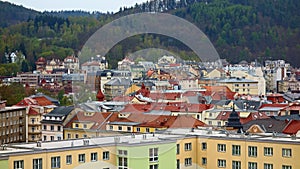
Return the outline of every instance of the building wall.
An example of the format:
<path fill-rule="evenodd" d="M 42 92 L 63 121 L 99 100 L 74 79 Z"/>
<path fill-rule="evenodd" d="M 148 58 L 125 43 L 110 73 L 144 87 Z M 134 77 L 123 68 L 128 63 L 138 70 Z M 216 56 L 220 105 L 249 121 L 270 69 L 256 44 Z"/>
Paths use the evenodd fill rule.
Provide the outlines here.
<path fill-rule="evenodd" d="M 128 168 L 133 169 L 148 169 L 150 165 L 158 164 L 159 168 L 162 169 L 175 169 L 175 160 L 176 158 L 175 153 L 175 149 L 176 147 L 174 143 L 159 143 L 161 144 L 156 144 L 132 146 L 117 146 L 117 153 L 119 149 L 120 150 L 127 150 L 128 154 Z M 154 162 L 150 162 L 149 157 L 149 149 L 152 148 L 158 148 L 158 161 Z M 115 164 L 118 164 L 117 160 Z"/>
<path fill-rule="evenodd" d="M 179 147 L 179 153 L 175 152 L 176 154 L 176 160 L 179 160 L 180 164 L 180 169 L 193 169 L 197 168 L 197 162 L 199 158 L 198 158 L 197 154 L 198 146 L 196 137 L 188 137 L 186 138 L 177 140 L 176 144 L 176 150 L 178 145 Z M 191 158 L 192 160 L 192 161 L 191 165 L 186 165 L 185 163 L 185 159 L 187 158 Z M 185 147 L 186 144 L 191 144 L 191 149 L 186 150 Z"/>
<path fill-rule="evenodd" d="M 84 168 L 86 169 L 86 166 L 89 165 L 93 166 L 89 168 L 94 168 L 93 164 L 97 165 L 100 169 L 108 167 L 115 166 L 116 162 L 116 156 L 115 147 L 99 147 L 101 146 L 94 148 L 87 148 L 79 150 L 58 150 L 54 152 L 37 152 L 33 154 L 19 155 L 15 155 L 10 157 L 8 161 L 8 169 L 14 169 L 14 161 L 23 160 L 24 162 L 24 169 L 29 169 L 33 168 L 33 159 L 42 158 L 42 167 L 45 169 L 50 169 L 51 167 L 51 157 L 60 157 L 60 168 L 65 169 Z M 91 153 L 95 153 L 96 151 L 98 154 L 98 161 L 94 162 L 91 161 Z M 105 151 L 109 151 L 109 160 L 103 160 L 103 152 Z M 85 162 L 79 162 L 78 160 L 79 154 L 85 154 Z M 72 155 L 72 164 L 67 164 L 66 161 L 66 156 L 68 155 Z M 1 165 L 1 169 L 7 169 L 2 167 Z"/>

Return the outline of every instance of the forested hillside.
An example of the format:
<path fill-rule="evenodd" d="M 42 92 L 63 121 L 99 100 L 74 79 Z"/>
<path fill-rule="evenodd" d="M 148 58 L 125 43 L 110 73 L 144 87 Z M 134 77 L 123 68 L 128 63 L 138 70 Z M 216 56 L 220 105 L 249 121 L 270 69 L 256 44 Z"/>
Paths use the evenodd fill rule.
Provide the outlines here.
<path fill-rule="evenodd" d="M 200 28 L 210 39 L 217 49 L 221 58 L 225 58 L 229 61 L 234 63 L 243 60 L 252 61 L 256 59 L 261 62 L 267 59 L 284 59 L 291 63 L 295 66 L 300 67 L 299 55 L 300 51 L 300 10 L 300 0 L 209 0 L 205 1 L 193 0 L 182 0 L 178 2 L 174 0 L 155 0 L 129 8 L 121 8 L 119 13 L 113 14 L 102 14 L 98 13 L 90 14 L 83 12 L 71 13 L 73 12 L 54 12 L 40 13 L 32 18 L 28 10 L 28 15 L 20 14 L 27 19 L 16 17 L 14 24 L 3 25 L 0 29 L 0 54 L 2 63 L 6 63 L 10 60 L 5 58 L 5 53 L 17 51 L 25 55 L 27 60 L 19 61 L 19 69 L 22 71 L 34 69 L 34 62 L 37 58 L 42 56 L 48 59 L 55 58 L 62 58 L 72 54 L 78 54 L 87 39 L 98 29 L 105 24 L 110 22 L 115 19 L 132 13 L 141 12 L 168 12 L 188 20 Z M 181 43 L 171 38 L 163 36 L 150 34 L 145 34 L 126 39 L 114 47 L 107 55 L 108 60 L 112 67 L 116 66 L 117 61 L 132 52 L 146 48 L 155 47 L 159 47 L 173 52 L 186 59 L 196 57 L 188 48 Z M 3 65 L 0 68 L 0 75 L 11 75 L 11 73 L 4 70 Z M 8 10 L 7 15 L 12 15 Z M 4 5 L 0 3 L 0 9 Z M 5 17 L 1 14 L 1 18 Z"/>

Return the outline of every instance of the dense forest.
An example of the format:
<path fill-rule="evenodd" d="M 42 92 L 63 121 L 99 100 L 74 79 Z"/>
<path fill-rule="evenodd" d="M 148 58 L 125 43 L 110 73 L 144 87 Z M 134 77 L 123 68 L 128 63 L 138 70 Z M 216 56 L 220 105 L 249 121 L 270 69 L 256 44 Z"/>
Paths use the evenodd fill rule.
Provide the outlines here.
<path fill-rule="evenodd" d="M 120 17 L 130 14 L 140 12 L 167 12 L 183 18 L 193 23 L 201 29 L 209 38 L 216 48 L 221 58 L 225 58 L 230 62 L 235 63 L 243 60 L 250 61 L 257 60 L 262 63 L 265 59 L 284 59 L 292 63 L 293 66 L 300 67 L 299 55 L 300 51 L 300 15 L 299 11 L 300 5 L 300 0 L 209 0 L 205 1 L 195 0 L 155 0 L 128 8 L 120 8 L 119 12 L 114 14 L 110 13 L 104 14 L 97 12 L 90 13 L 82 11 L 38 12 L 4 2 L 0 2 L 0 34 L 1 38 L 0 45 L 0 57 L 1 55 L 0 75 L 10 76 L 18 71 L 27 71 L 36 69 L 34 63 L 38 57 L 44 57 L 48 59 L 55 58 L 63 58 L 69 55 L 78 55 L 86 41 L 93 33 L 104 25 Z M 187 47 L 177 40 L 160 35 L 150 34 L 137 35 L 122 41 L 113 48 L 106 56 L 111 64 L 111 67 L 115 67 L 118 59 L 119 60 L 133 52 L 146 48 L 157 47 L 173 52 L 185 59 L 195 58 L 195 54 Z M 14 51 L 19 58 L 17 63 L 12 63 L 8 55 Z M 12 72 L 8 71 L 9 68 L 16 72 Z"/>

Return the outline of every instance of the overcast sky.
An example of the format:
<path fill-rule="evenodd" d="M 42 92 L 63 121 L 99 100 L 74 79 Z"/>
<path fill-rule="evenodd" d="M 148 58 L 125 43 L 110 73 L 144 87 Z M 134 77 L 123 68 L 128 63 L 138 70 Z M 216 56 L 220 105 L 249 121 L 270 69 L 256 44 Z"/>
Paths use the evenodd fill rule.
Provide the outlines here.
<path fill-rule="evenodd" d="M 58 11 L 59 10 L 73 10 L 94 11 L 106 12 L 105 13 L 108 11 L 111 12 L 115 12 L 119 11 L 120 7 L 128 6 L 126 7 L 134 6 L 137 2 L 138 4 L 140 3 L 148 1 L 146 0 L 0 0 L 2 1 L 6 1 L 29 8 L 40 11 L 45 11 L 45 10 L 49 11 L 54 10 Z"/>

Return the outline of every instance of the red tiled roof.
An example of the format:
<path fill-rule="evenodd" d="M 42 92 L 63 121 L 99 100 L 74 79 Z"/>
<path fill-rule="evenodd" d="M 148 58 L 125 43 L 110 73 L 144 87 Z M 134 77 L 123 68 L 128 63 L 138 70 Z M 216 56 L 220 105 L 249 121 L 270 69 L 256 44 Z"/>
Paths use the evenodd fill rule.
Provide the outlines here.
<path fill-rule="evenodd" d="M 283 133 L 293 135 L 293 134 L 297 134 L 297 133 L 300 129 L 300 120 L 291 120 L 285 128 L 284 127 Z"/>
<path fill-rule="evenodd" d="M 120 102 L 129 102 L 130 101 L 135 97 L 131 96 L 117 96 L 113 98 L 113 101 Z"/>
<path fill-rule="evenodd" d="M 234 100 L 234 98 L 237 94 L 236 92 L 232 92 L 227 86 L 205 86 L 203 87 L 207 90 L 204 92 L 200 92 L 204 95 L 207 96 L 211 96 L 213 100 L 223 100 L 225 99 Z"/>
<path fill-rule="evenodd" d="M 47 98 L 43 96 L 39 96 L 39 97 L 30 98 L 30 97 L 25 98 L 15 105 L 16 106 L 26 106 L 33 105 L 44 106 L 53 105 L 53 103 L 47 99 Z"/>
<path fill-rule="evenodd" d="M 176 100 L 178 97 L 179 99 L 181 94 L 179 93 L 150 93 L 150 96 L 149 97 L 154 100 L 162 99 L 167 100 Z"/>
<path fill-rule="evenodd" d="M 30 106 L 28 113 L 28 115 L 38 115 L 39 113 L 32 108 Z"/>
<path fill-rule="evenodd" d="M 197 95 L 197 92 L 195 91 L 187 91 L 181 95 L 184 97 L 193 96 L 195 96 Z"/>

